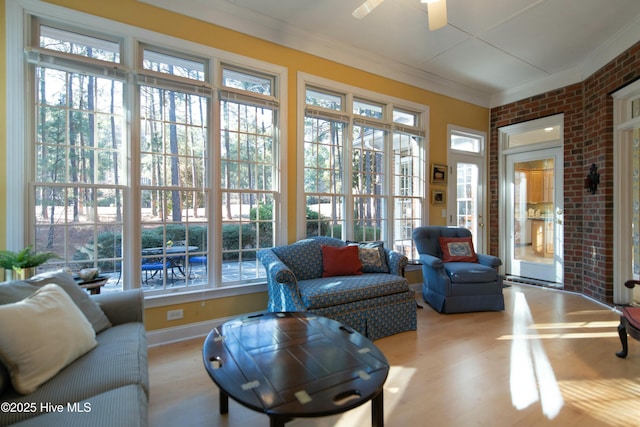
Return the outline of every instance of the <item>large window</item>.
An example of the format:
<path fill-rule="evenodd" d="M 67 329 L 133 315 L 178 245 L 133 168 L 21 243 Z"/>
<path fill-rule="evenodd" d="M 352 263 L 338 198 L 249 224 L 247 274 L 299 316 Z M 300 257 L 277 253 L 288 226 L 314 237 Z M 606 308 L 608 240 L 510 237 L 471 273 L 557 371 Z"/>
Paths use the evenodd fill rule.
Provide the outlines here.
<path fill-rule="evenodd" d="M 139 286 L 153 293 L 246 284 L 264 280 L 264 271 L 256 259 L 256 250 L 278 243 L 281 192 L 279 188 L 279 109 L 281 69 L 251 60 L 239 65 L 236 55 L 232 64 L 222 53 L 182 42 L 177 50 L 174 39 L 126 33 L 142 31 L 122 26 L 117 34 L 110 35 L 111 27 L 100 30 L 30 18 L 31 38 L 26 40 L 25 89 L 33 103 L 26 102 L 24 122 L 33 124 L 24 151 L 31 165 L 25 171 L 31 194 L 24 242 L 34 245 L 37 251 L 53 251 L 60 257 L 47 263 L 44 270 L 66 266 L 75 272 L 88 267 L 98 267 L 108 280 L 105 291 Z M 156 40 L 157 44 L 140 43 L 139 39 Z"/>
<path fill-rule="evenodd" d="M 323 235 L 358 241 L 384 241 L 392 248 L 412 258 L 416 256 L 411 236 L 413 228 L 422 224 L 424 217 L 424 156 L 425 148 L 424 129 L 426 112 L 385 101 L 373 100 L 354 92 L 333 90 L 307 83 L 305 88 L 303 158 L 304 230 L 304 236 Z"/>

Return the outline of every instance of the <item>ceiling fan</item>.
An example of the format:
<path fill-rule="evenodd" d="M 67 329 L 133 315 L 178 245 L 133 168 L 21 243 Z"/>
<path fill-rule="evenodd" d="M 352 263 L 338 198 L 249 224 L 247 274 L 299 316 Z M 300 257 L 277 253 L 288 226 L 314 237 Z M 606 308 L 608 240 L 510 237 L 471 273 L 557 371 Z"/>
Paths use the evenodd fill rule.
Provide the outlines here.
<path fill-rule="evenodd" d="M 429 29 L 433 31 L 443 27 L 447 24 L 447 15 L 446 0 L 419 0 L 423 3 L 427 3 Z M 367 0 L 360 6 L 353 11 L 352 15 L 358 19 L 361 19 L 368 15 L 368 14 L 385 0 Z"/>

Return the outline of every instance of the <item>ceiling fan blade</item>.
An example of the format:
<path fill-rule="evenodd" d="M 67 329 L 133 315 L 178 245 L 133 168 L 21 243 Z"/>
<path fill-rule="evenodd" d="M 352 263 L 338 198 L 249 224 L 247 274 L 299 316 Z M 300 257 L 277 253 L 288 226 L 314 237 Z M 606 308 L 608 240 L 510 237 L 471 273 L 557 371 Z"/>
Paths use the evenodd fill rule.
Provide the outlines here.
<path fill-rule="evenodd" d="M 354 11 L 352 14 L 355 18 L 360 19 L 364 18 L 366 16 L 374 9 L 385 0 L 366 0 L 363 4 L 356 9 Z"/>
<path fill-rule="evenodd" d="M 446 0 L 440 0 L 435 2 L 431 2 L 427 3 L 429 28 L 431 31 L 436 30 L 443 27 L 447 25 L 447 13 Z"/>

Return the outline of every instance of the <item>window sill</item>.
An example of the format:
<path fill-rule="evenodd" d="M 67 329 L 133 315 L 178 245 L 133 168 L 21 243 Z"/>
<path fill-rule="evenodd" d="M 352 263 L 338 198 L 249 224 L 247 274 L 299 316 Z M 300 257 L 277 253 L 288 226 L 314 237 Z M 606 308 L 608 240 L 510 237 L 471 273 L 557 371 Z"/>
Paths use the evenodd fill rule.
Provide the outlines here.
<path fill-rule="evenodd" d="M 266 283 L 256 283 L 258 284 L 240 285 L 217 288 L 186 291 L 178 289 L 161 294 L 151 295 L 145 295 L 145 308 L 161 307 L 176 304 L 180 304 L 192 302 L 244 295 L 263 292 L 267 292 L 267 287 Z"/>

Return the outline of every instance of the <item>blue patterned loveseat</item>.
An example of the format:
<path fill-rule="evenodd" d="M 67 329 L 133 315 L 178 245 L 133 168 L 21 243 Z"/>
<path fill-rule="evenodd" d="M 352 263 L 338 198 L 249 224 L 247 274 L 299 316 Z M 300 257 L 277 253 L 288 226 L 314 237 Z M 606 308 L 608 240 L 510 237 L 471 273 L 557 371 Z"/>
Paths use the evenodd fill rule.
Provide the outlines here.
<path fill-rule="evenodd" d="M 268 281 L 268 311 L 275 312 L 306 311 L 337 320 L 354 329 L 373 340 L 405 331 L 416 330 L 416 309 L 415 294 L 401 274 L 407 262 L 407 258 L 399 253 L 378 246 L 377 250 L 380 254 L 379 262 L 363 262 L 362 274 L 327 277 L 323 277 L 323 245 L 340 248 L 348 245 L 345 241 L 329 237 L 315 237 L 296 242 L 292 244 L 258 251 L 258 259 L 265 265 Z M 366 252 L 371 254 L 363 244 L 364 251 L 360 252 L 360 260 Z"/>

